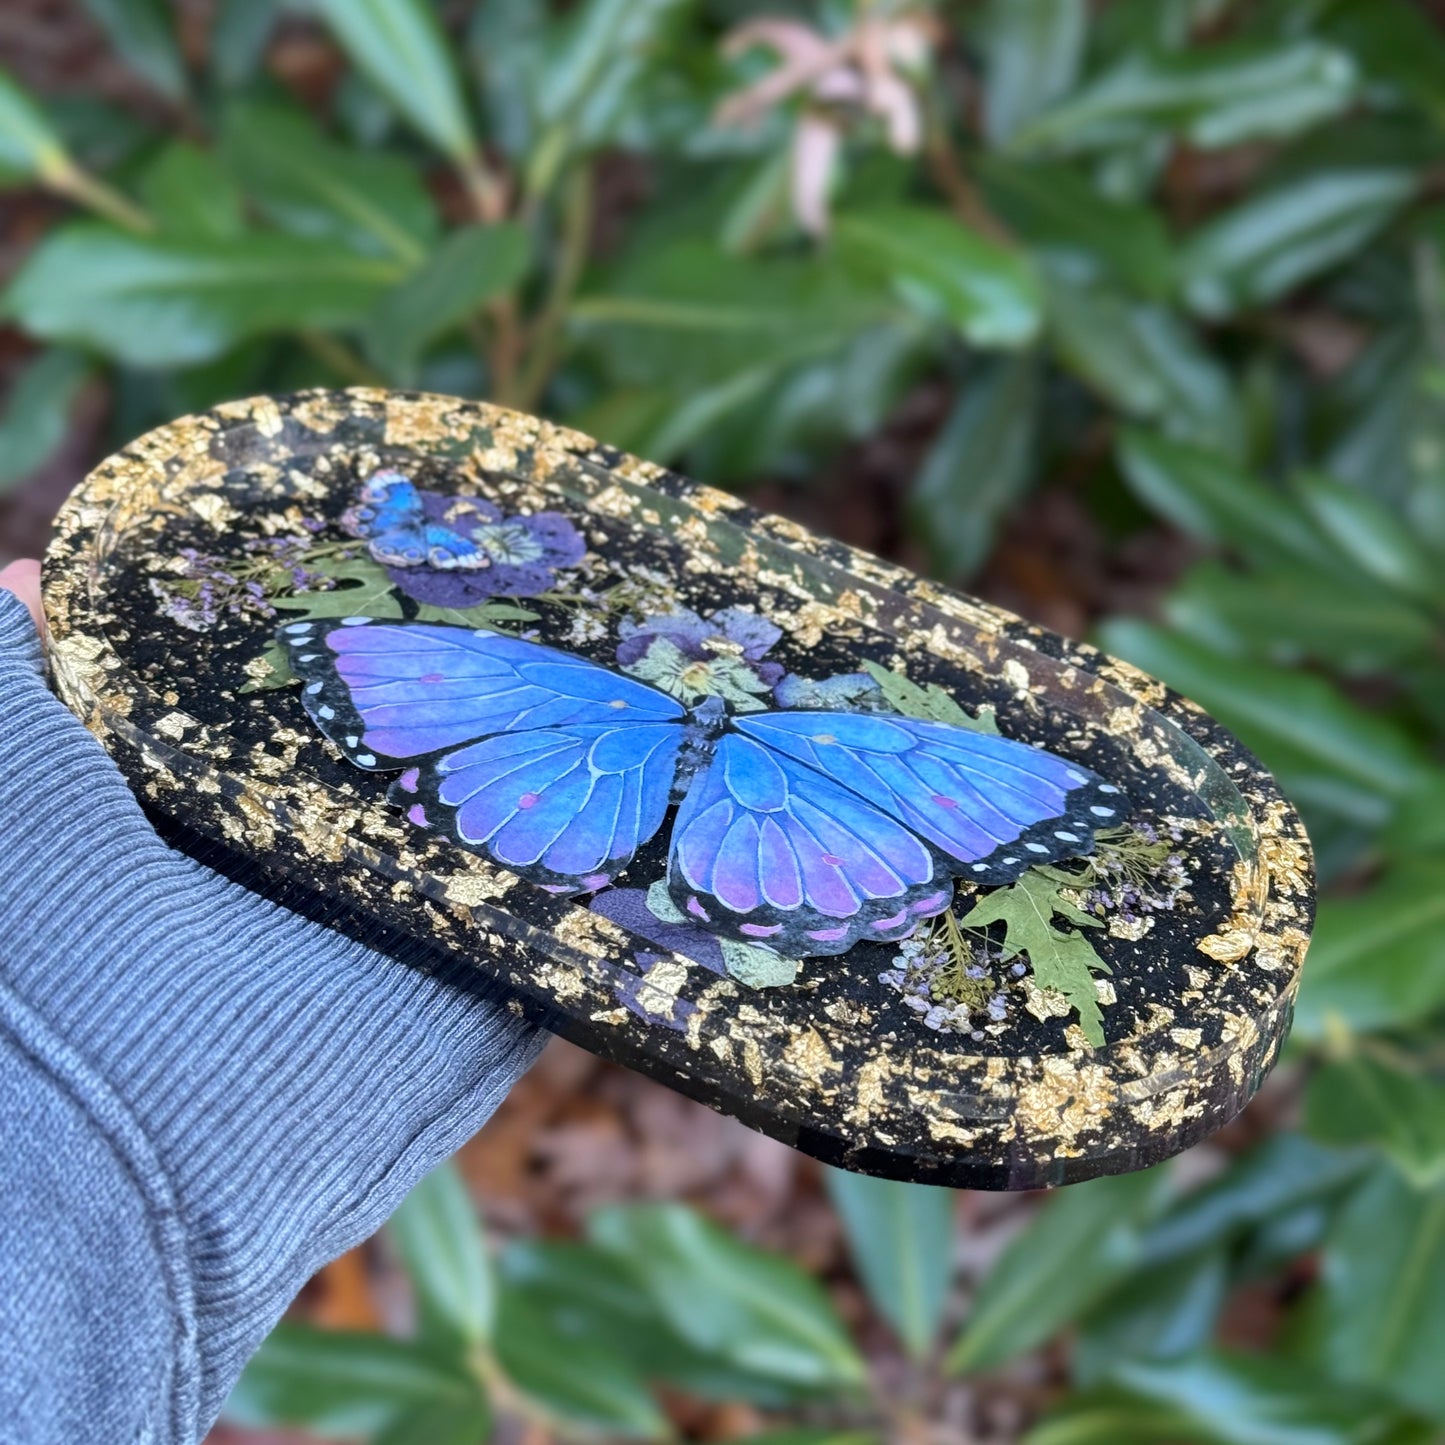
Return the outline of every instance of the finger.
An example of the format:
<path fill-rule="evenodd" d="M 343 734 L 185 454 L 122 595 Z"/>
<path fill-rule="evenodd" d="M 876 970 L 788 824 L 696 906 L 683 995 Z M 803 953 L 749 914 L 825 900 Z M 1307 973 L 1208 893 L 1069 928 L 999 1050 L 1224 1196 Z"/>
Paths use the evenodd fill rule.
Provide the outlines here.
<path fill-rule="evenodd" d="M 23 559 L 14 562 L 0 570 L 0 587 L 13 593 L 28 607 L 38 631 L 44 632 L 44 620 L 41 602 L 40 563 L 32 559 Z"/>

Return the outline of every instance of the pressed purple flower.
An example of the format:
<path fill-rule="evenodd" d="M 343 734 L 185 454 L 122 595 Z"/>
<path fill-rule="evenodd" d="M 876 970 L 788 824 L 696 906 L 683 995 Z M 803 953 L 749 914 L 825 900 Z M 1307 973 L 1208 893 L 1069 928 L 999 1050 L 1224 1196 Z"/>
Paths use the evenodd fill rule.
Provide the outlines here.
<path fill-rule="evenodd" d="M 387 567 L 388 577 L 402 592 L 420 602 L 440 607 L 464 609 L 477 606 L 495 597 L 530 597 L 551 590 L 557 570 L 578 564 L 586 552 L 586 542 L 566 516 L 548 512 L 508 518 L 497 507 L 481 499 L 465 499 L 465 517 L 458 515 L 458 499 L 427 491 L 419 492 L 428 522 L 462 530 L 490 559 L 487 566 L 471 570 L 442 569 L 426 565 Z"/>
<path fill-rule="evenodd" d="M 622 668 L 672 693 L 690 705 L 705 697 L 724 698 L 740 710 L 754 710 L 765 706 L 762 699 L 784 675 L 782 665 L 766 660 L 766 654 L 781 636 L 781 630 L 761 615 L 743 608 L 725 608 L 706 618 L 691 610 L 679 608 L 669 612 L 621 622 L 616 657 Z"/>

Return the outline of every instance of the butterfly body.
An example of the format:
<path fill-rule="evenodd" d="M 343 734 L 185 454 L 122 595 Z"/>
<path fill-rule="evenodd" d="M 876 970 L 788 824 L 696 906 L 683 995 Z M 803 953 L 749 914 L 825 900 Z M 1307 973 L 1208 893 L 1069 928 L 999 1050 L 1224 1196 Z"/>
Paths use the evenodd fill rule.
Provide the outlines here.
<path fill-rule="evenodd" d="M 690 710 L 657 687 L 583 658 L 525 639 L 446 626 L 350 619 L 286 625 L 281 634 L 312 719 L 357 767 L 400 773 L 388 795 L 415 821 L 553 891 L 590 892 L 609 884 L 662 828 L 670 805 L 678 805 L 668 845 L 666 888 L 683 916 L 722 936 L 766 945 L 792 957 L 842 953 L 860 941 L 897 939 L 949 905 L 958 876 L 989 884 L 1012 881 L 1034 863 L 1091 851 L 1092 829 L 1123 817 L 1119 790 L 1073 762 L 1016 741 L 893 714 L 812 709 L 733 713 L 712 697 Z"/>

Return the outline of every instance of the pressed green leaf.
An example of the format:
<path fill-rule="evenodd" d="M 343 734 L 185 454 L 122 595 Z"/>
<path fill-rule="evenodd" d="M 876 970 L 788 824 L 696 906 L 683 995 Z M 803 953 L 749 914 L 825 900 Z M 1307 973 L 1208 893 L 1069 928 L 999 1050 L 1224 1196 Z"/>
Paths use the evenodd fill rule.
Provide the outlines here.
<path fill-rule="evenodd" d="M 979 157 L 974 168 L 990 203 L 1015 232 L 1034 249 L 1066 256 L 1077 267 L 1081 261 L 1094 273 L 1107 272 L 1115 282 L 1152 299 L 1161 299 L 1173 287 L 1174 269 L 1168 230 L 1158 211 L 1146 205 L 1120 200 L 1103 193 L 1084 172 L 1065 164 L 1028 161 L 1005 155 L 990 155 Z"/>
<path fill-rule="evenodd" d="M 983 109 L 986 135 L 995 143 L 1006 141 L 1019 127 L 1073 88 L 1082 60 L 1088 17 L 1085 0 L 991 0 L 979 23 L 978 38 L 982 47 L 984 68 Z"/>
<path fill-rule="evenodd" d="M 622 1438 L 650 1440 L 665 1438 L 669 1433 L 667 1422 L 638 1373 L 603 1341 L 559 1331 L 544 1313 L 513 1292 L 505 1289 L 500 1299 L 496 1343 L 497 1359 L 512 1385 L 549 1416 Z"/>
<path fill-rule="evenodd" d="M 1376 828 L 1428 776 L 1423 754 L 1409 737 L 1386 718 L 1366 711 L 1346 699 L 1324 680 L 1226 656 L 1143 623 L 1119 618 L 1101 628 L 1101 643 L 1198 702 L 1239 736 L 1279 777 L 1287 793 L 1308 810 L 1315 808 Z M 1313 954 L 1311 972 L 1318 966 Z"/>
<path fill-rule="evenodd" d="M 1173 132 L 1200 148 L 1224 147 L 1252 139 L 1289 137 L 1347 109 L 1355 97 L 1358 73 L 1347 52 L 1312 39 L 1275 46 L 1248 42 L 1157 54 L 1134 53 L 1015 133 L 1014 148 L 1084 151 L 1110 148 L 1157 133 Z"/>
<path fill-rule="evenodd" d="M 1119 454 L 1123 475 L 1141 501 L 1185 531 L 1215 544 L 1232 546 L 1253 559 L 1271 564 L 1283 559 L 1317 566 L 1327 571 L 1339 569 L 1343 559 L 1300 506 L 1289 497 L 1264 485 L 1217 452 L 1136 427 L 1123 433 Z"/>
<path fill-rule="evenodd" d="M 953 1198 L 951 1191 L 829 1169 L 824 1176 L 832 1202 L 844 1224 L 852 1256 L 873 1303 L 916 1359 L 925 1357 L 932 1348 L 940 1326 L 952 1276 Z"/>
<path fill-rule="evenodd" d="M 1418 1188 L 1445 1181 L 1445 1081 L 1429 1073 L 1427 1063 L 1403 1052 L 1399 1058 L 1374 1058 L 1358 1052 L 1323 1065 L 1310 1079 L 1305 1100 L 1306 1127 L 1317 1138 L 1336 1145 L 1375 1144 L 1382 1148 Z"/>
<path fill-rule="evenodd" d="M 120 57 L 153 86 L 172 100 L 179 101 L 187 95 L 188 82 L 175 28 L 175 21 L 168 0 L 84 0 L 86 8 L 106 31 Z"/>
<path fill-rule="evenodd" d="M 844 262 L 862 275 L 886 279 L 903 301 L 927 318 L 948 322 L 973 344 L 985 348 L 1015 349 L 1028 343 L 1039 330 L 1043 301 L 1038 277 L 1024 255 L 976 234 L 939 208 L 900 204 L 842 212 L 834 224 L 834 243 Z"/>
<path fill-rule="evenodd" d="M 1205 350 L 1184 320 L 1165 307 L 1134 300 L 1106 284 L 1072 281 L 1056 271 L 1049 277 L 1049 335 L 1060 360 L 1120 413 L 1137 420 L 1153 420 L 1168 436 L 1204 445 L 1223 455 L 1236 455 L 1243 449 L 1243 419 L 1227 370 Z"/>
<path fill-rule="evenodd" d="M 1024 1445 L 1158 1445 L 1162 1442 L 1186 1442 L 1190 1445 L 1428 1445 L 1429 1433 L 1370 1391 L 1355 1389 L 1278 1358 L 1247 1358 L 1209 1352 L 1176 1360 L 1120 1363 L 1109 1385 L 1074 1396 L 1024 1436 Z"/>
<path fill-rule="evenodd" d="M 1402 518 L 1374 496 L 1317 473 L 1306 473 L 1295 478 L 1295 490 L 1320 529 L 1362 572 L 1395 591 L 1428 602 L 1445 597 L 1441 563 L 1422 546 Z"/>
<path fill-rule="evenodd" d="M 1099 927 L 1099 920 L 1074 906 L 1059 893 L 1060 882 L 1033 868 L 1015 882 L 985 894 L 960 921 L 962 927 L 982 928 L 1001 922 L 1007 929 L 1001 948 L 1005 960 L 1026 954 L 1033 978 L 1040 988 L 1061 992 L 1076 1013 L 1086 1038 L 1097 1048 L 1104 1044 L 1103 1022 L 1092 972 L 1111 972 L 1087 935 L 1076 930 L 1081 927 Z M 1077 927 L 1063 932 L 1052 922 L 1058 915 Z"/>
<path fill-rule="evenodd" d="M 1301 1037 L 1322 1038 L 1332 1026 L 1367 1032 L 1425 1019 L 1445 1001 L 1445 856 L 1407 860 L 1389 870 L 1378 883 L 1360 896 L 1322 900 L 1302 984 L 1294 1028 Z"/>
<path fill-rule="evenodd" d="M 414 383 L 423 351 L 437 337 L 476 313 L 482 303 L 509 290 L 525 276 L 531 258 L 527 232 L 516 223 L 504 222 L 493 225 L 462 228 L 450 234 L 419 269 L 381 300 L 367 325 L 367 348 L 375 363 L 404 384 Z"/>
<path fill-rule="evenodd" d="M 915 479 L 909 510 L 917 531 L 940 571 L 965 577 L 974 572 L 990 552 L 999 523 L 1031 481 L 1038 425 L 1039 375 L 1035 357 L 1026 356 L 991 361 L 969 375 Z"/>
<path fill-rule="evenodd" d="M 276 225 L 297 235 L 334 241 L 350 249 L 372 255 L 392 257 L 409 267 L 422 263 L 439 234 L 439 218 L 416 165 L 399 156 L 378 151 L 359 151 L 329 139 L 305 112 L 275 104 L 248 102 L 235 105 L 225 115 L 221 144 L 226 161 L 257 210 Z"/>
<path fill-rule="evenodd" d="M 474 158 L 476 146 L 459 79 L 447 41 L 428 0 L 314 0 L 317 7 L 359 70 L 378 88 L 419 133 L 452 158 L 465 163 Z"/>
<path fill-rule="evenodd" d="M 1166 1184 L 1164 1171 L 1154 1169 L 1070 1186 L 1048 1200 L 1031 1223 L 1013 1240 L 981 1284 L 961 1336 L 949 1357 L 949 1368 L 959 1372 L 989 1369 L 1031 1349 L 1083 1316 L 1138 1266 L 1144 1227 L 1159 1208 Z"/>
<path fill-rule="evenodd" d="M 1405 170 L 1381 168 L 1309 174 L 1254 194 L 1202 226 L 1188 238 L 1181 256 L 1184 297 L 1203 316 L 1220 317 L 1274 300 L 1356 254 L 1391 221 L 1417 190 L 1416 176 Z"/>
<path fill-rule="evenodd" d="M 60 137 L 37 103 L 4 72 L 0 70 L 0 183 L 4 173 L 13 173 L 20 177 L 49 179 L 68 170 L 70 162 Z"/>
<path fill-rule="evenodd" d="M 174 141 L 167 146 L 146 170 L 140 181 L 141 194 L 147 208 L 167 237 L 226 240 L 240 236 L 245 230 L 242 199 L 234 180 L 212 155 L 185 141 Z"/>
<path fill-rule="evenodd" d="M 375 1334 L 321 1330 L 299 1323 L 283 1322 L 269 1335 L 246 1368 L 227 1403 L 225 1415 L 236 1423 L 256 1427 L 284 1424 L 300 1425 L 331 1435 L 362 1434 L 384 1429 L 406 1413 L 441 1406 L 473 1410 L 482 1403 L 478 1388 L 460 1363 L 430 1354 L 414 1344 Z"/>
<path fill-rule="evenodd" d="M 333 589 L 298 593 L 274 600 L 273 606 L 298 614 L 291 620 L 354 616 L 388 619 L 400 618 L 403 614 L 391 580 L 384 568 L 367 557 L 329 564 L 325 573 L 338 584 Z"/>
<path fill-rule="evenodd" d="M 485 1340 L 491 1332 L 495 1307 L 495 1288 L 477 1212 L 455 1168 L 444 1163 L 415 1186 L 388 1223 L 388 1230 L 406 1265 L 422 1317 L 431 1329 L 473 1344 Z"/>
<path fill-rule="evenodd" d="M 1418 1190 L 1391 1168 L 1380 1168 L 1361 1185 L 1340 1214 L 1323 1250 L 1319 1291 L 1310 1323 L 1308 1352 L 1330 1377 L 1353 1384 L 1375 1386 L 1399 1402 L 1439 1421 L 1445 1420 L 1445 1373 L 1440 1368 L 1439 1341 L 1445 1337 L 1445 1185 Z"/>
<path fill-rule="evenodd" d="M 84 222 L 59 229 L 37 246 L 4 296 L 4 310 L 34 336 L 88 345 L 133 366 L 181 366 L 213 359 L 247 336 L 348 324 L 364 316 L 398 274 L 393 263 L 338 252 L 334 246 L 297 237 L 256 234 L 230 240 L 152 239 Z"/>
<path fill-rule="evenodd" d="M 650 1205 L 600 1210 L 589 1222 L 592 1241 L 628 1261 L 669 1323 L 692 1346 L 737 1369 L 790 1386 L 819 1389 L 860 1386 L 864 1378 L 864 1365 L 821 1287 L 789 1261 L 748 1246 L 682 1205 Z"/>
<path fill-rule="evenodd" d="M 885 700 L 893 710 L 905 716 L 944 723 L 981 732 L 997 734 L 993 707 L 981 707 L 977 716 L 970 715 L 947 690 L 934 683 L 916 684 L 904 674 L 882 666 L 870 659 L 864 659 L 862 669 L 878 683 Z"/>
<path fill-rule="evenodd" d="M 12 383 L 4 411 L 0 415 L 0 494 L 20 483 L 44 465 L 65 440 L 71 408 L 92 367 L 83 355 L 58 347 L 39 354 L 19 371 Z"/>

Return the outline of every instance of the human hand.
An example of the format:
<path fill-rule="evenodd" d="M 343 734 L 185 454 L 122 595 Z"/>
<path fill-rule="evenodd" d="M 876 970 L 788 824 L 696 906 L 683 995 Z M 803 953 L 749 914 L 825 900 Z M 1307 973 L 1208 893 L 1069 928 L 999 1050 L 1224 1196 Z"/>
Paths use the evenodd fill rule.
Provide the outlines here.
<path fill-rule="evenodd" d="M 544 1041 L 505 998 L 479 992 L 480 972 L 460 966 L 432 977 L 302 918 L 172 850 L 157 836 L 113 761 L 42 680 L 38 563 L 17 562 L 0 571 L 0 1086 L 0 1357 L 0 1416 L 19 1438 L 193 1441 L 204 1434 L 246 1360 L 314 1269 L 372 1233 L 422 1175 L 461 1145 L 498 1105 Z"/>

